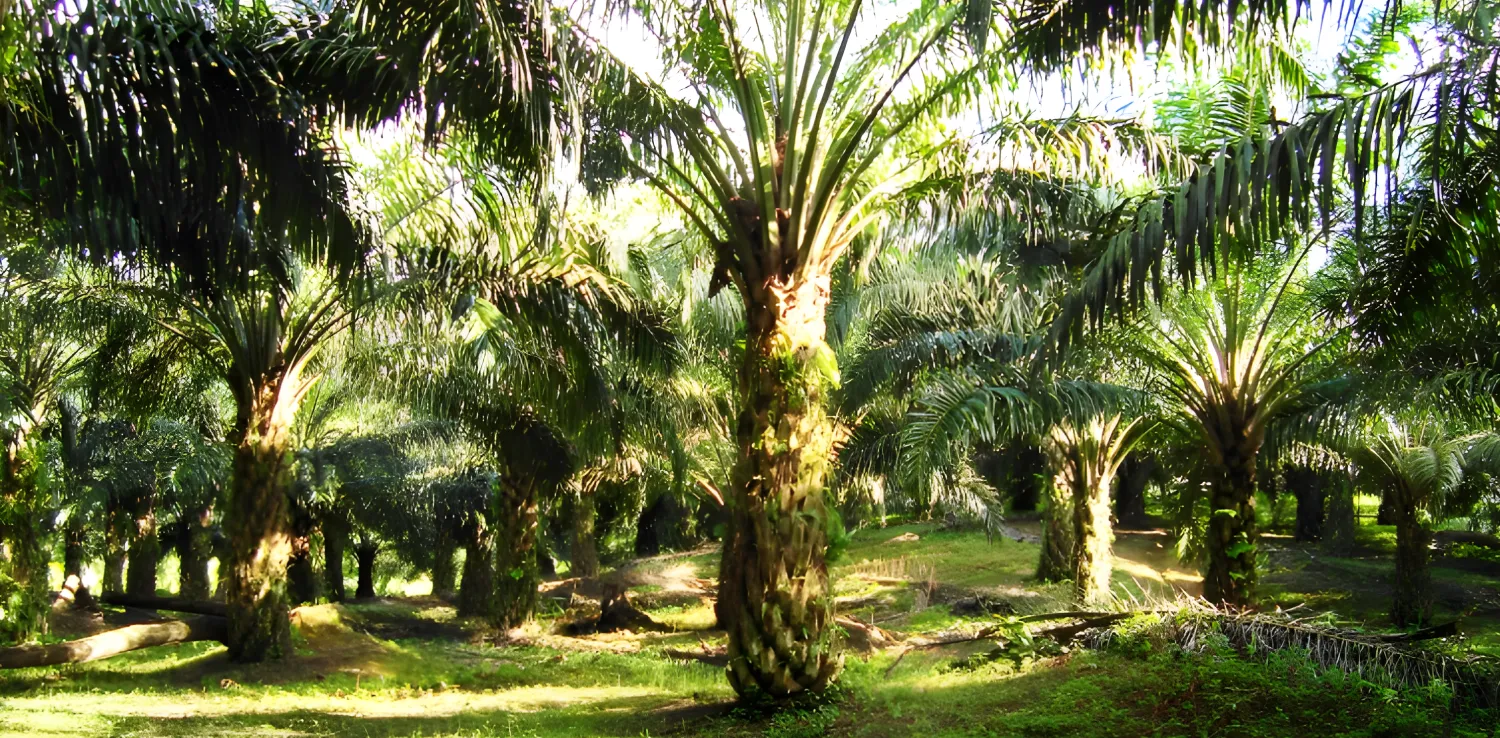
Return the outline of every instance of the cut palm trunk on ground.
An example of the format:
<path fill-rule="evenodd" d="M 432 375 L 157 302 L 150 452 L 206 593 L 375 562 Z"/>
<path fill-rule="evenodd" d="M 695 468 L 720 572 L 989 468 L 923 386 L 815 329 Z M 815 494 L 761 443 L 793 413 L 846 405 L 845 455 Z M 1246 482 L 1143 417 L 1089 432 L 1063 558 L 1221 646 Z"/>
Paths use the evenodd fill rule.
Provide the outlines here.
<path fill-rule="evenodd" d="M 26 645 L 0 649 L 0 669 L 22 668 L 86 662 L 107 658 L 134 650 L 167 644 L 209 640 L 223 642 L 227 639 L 227 621 L 224 617 L 199 616 L 183 620 L 133 625 L 80 639 L 61 643 Z"/>
<path fill-rule="evenodd" d="M 132 595 L 121 593 L 106 593 L 100 599 L 106 604 L 117 606 L 154 610 L 163 610 L 221 617 L 227 616 L 228 609 L 225 603 L 206 600 L 193 600 L 158 596 Z"/>

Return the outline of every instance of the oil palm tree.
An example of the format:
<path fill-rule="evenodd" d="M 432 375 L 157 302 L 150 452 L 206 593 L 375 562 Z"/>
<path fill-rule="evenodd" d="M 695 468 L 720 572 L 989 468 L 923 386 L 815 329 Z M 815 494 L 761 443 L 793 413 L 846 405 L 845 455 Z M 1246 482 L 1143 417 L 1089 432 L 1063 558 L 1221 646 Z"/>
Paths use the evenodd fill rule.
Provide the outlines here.
<path fill-rule="evenodd" d="M 230 619 L 229 651 L 234 660 L 255 661 L 284 656 L 289 646 L 286 595 L 287 562 L 291 544 L 287 506 L 292 478 L 292 424 L 303 396 L 317 379 L 319 354 L 349 327 L 358 313 L 378 294 L 368 281 L 341 278 L 320 262 L 305 264 L 290 254 L 273 268 L 249 274 L 242 282 L 210 292 L 172 287 L 180 282 L 173 273 L 135 270 L 110 283 L 76 285 L 75 298 L 136 310 L 168 335 L 173 350 L 200 360 L 227 386 L 235 409 L 228 440 L 234 448 L 227 506 L 223 516 L 230 554 L 224 568 Z"/>
<path fill-rule="evenodd" d="M 836 435 L 825 404 L 839 377 L 825 325 L 833 266 L 879 215 L 882 203 L 919 162 L 899 151 L 906 132 L 974 92 L 983 69 L 966 50 L 965 39 L 983 40 L 989 31 L 989 13 L 966 25 L 963 6 L 924 6 L 893 23 L 862 49 L 851 43 L 865 18 L 859 8 L 807 3 L 742 7 L 716 2 L 701 7 L 676 5 L 641 13 L 641 19 L 662 41 L 669 66 L 688 80 L 685 100 L 618 67 L 601 76 L 584 155 L 585 182 L 598 183 L 622 176 L 649 181 L 676 204 L 698 234 L 715 248 L 714 290 L 734 284 L 744 304 L 746 349 L 739 377 L 738 460 L 728 496 L 731 524 L 721 568 L 720 609 L 730 634 L 730 680 L 738 692 L 784 696 L 827 685 L 840 667 L 828 630 L 831 604 L 823 560 L 828 522 L 824 491 Z"/>
<path fill-rule="evenodd" d="M 51 422 L 69 384 L 80 376 L 94 352 L 88 324 L 80 321 L 76 311 L 51 299 L 49 295 L 27 287 L 27 281 L 9 267 L 0 284 L 0 335 L 4 336 L 0 359 L 0 397 L 4 402 L 4 421 L 0 428 L 5 445 L 0 474 L 0 543 L 6 548 L 6 599 L 4 626 L 7 637 L 21 642 L 45 631 L 48 587 L 47 562 L 42 539 L 42 519 L 50 501 L 44 489 L 38 486 L 38 475 L 46 473 L 36 430 Z"/>
<path fill-rule="evenodd" d="M 25 66 L 6 79 L 9 93 L 0 99 L 0 112 L 14 143 L 0 155 L 9 207 L 24 209 L 49 246 L 82 255 L 102 264 L 124 257 L 170 267 L 195 286 L 207 290 L 268 267 L 259 254 L 268 244 L 316 252 L 345 267 L 361 263 L 368 244 L 344 203 L 343 165 L 323 126 L 313 124 L 314 108 L 287 83 L 263 45 L 274 14 L 267 4 L 117 0 L 64 10 L 46 1 L 16 0 L 5 26 L 23 34 L 25 53 L 6 60 Z"/>
<path fill-rule="evenodd" d="M 1111 495 L 1114 479 L 1122 462 L 1139 437 L 1137 420 L 1126 421 L 1118 413 L 1077 420 L 1065 419 L 1053 425 L 1048 438 L 1049 448 L 1057 474 L 1056 486 L 1068 490 L 1072 505 L 1072 578 L 1076 597 L 1081 604 L 1108 599 L 1113 563 L 1112 548 Z"/>
<path fill-rule="evenodd" d="M 1267 263 L 1254 269 L 1228 262 L 1204 289 L 1173 298 L 1165 309 L 1149 310 L 1143 320 L 1146 350 L 1140 357 L 1157 371 L 1155 383 L 1197 433 L 1215 471 L 1206 544 L 1209 553 L 1203 594 L 1212 602 L 1245 603 L 1256 580 L 1255 502 L 1257 458 L 1272 423 L 1300 406 L 1315 377 L 1310 360 L 1337 338 L 1338 332 L 1318 338 L 1309 319 L 1298 283 L 1300 259 L 1281 264 Z"/>
<path fill-rule="evenodd" d="M 1428 568 L 1432 538 L 1432 522 L 1442 516 L 1450 499 L 1456 493 L 1466 474 L 1500 472 L 1500 437 L 1492 433 L 1456 435 L 1435 424 L 1418 424 L 1407 428 L 1394 420 L 1379 422 L 1351 452 L 1361 483 L 1393 497 L 1396 513 L 1397 544 L 1392 621 L 1399 626 L 1420 625 L 1430 621 L 1432 613 L 1431 577 Z"/>

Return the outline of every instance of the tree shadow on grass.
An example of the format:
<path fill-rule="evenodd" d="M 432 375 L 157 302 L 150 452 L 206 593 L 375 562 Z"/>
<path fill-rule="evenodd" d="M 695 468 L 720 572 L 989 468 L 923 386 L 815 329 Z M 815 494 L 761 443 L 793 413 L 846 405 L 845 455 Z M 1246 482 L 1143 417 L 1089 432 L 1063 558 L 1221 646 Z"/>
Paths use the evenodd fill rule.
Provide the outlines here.
<path fill-rule="evenodd" d="M 661 698 L 617 697 L 559 709 L 532 711 L 464 710 L 446 714 L 419 713 L 407 716 L 345 714 L 337 711 L 295 710 L 280 712 L 246 712 L 183 717 L 123 716 L 111 718 L 110 736 L 292 736 L 347 735 L 374 738 L 420 736 L 533 736 L 544 738 L 555 736 L 616 736 L 633 738 L 643 735 L 694 735 L 706 716 L 723 714 L 729 708 L 724 704 L 701 704 Z"/>

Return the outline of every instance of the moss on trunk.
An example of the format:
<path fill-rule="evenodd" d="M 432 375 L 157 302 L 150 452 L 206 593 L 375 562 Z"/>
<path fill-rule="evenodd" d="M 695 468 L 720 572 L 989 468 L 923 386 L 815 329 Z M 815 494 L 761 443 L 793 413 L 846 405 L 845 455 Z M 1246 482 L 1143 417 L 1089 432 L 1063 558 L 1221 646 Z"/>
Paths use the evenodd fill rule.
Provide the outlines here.
<path fill-rule="evenodd" d="M 1204 596 L 1210 603 L 1247 604 L 1256 581 L 1255 453 L 1231 447 L 1224 450 L 1223 474 L 1213 487 L 1207 537 L 1208 564 L 1204 582 Z"/>
<path fill-rule="evenodd" d="M 599 570 L 599 563 L 595 535 L 595 514 L 594 497 L 592 493 L 580 490 L 574 499 L 571 532 L 571 564 L 570 575 L 577 577 L 596 577 Z"/>
<path fill-rule="evenodd" d="M 1110 482 L 1107 478 L 1092 485 L 1075 486 L 1073 498 L 1073 578 L 1076 600 L 1085 604 L 1105 601 L 1109 596 L 1113 563 L 1112 549 L 1113 535 L 1110 517 Z"/>
<path fill-rule="evenodd" d="M 824 495 L 835 431 L 826 409 L 827 393 L 839 381 L 834 355 L 825 341 L 824 316 L 828 299 L 827 277 L 782 281 L 780 277 L 746 295 L 747 346 L 739 377 L 741 408 L 736 430 L 738 456 L 727 501 L 730 524 L 723 551 L 718 616 L 729 633 L 728 672 L 731 685 L 741 695 L 765 694 L 777 699 L 822 690 L 835 678 L 842 664 L 829 629 L 833 609 L 825 560 L 829 527 L 836 522 L 826 507 Z"/>
<path fill-rule="evenodd" d="M 254 379 L 249 397 L 237 397 L 239 405 L 229 502 L 225 517 L 228 557 L 225 593 L 228 610 L 228 651 L 232 661 L 253 662 L 281 658 L 290 653 L 290 630 L 288 621 L 287 566 L 291 550 L 288 496 L 292 461 L 287 430 L 296 408 L 295 398 L 283 396 L 295 393 L 295 381 L 274 373 Z"/>
<path fill-rule="evenodd" d="M 494 536 L 484 516 L 475 514 L 464 526 L 465 540 L 465 558 L 458 596 L 457 612 L 461 617 L 490 617 L 496 604 L 494 574 Z"/>
<path fill-rule="evenodd" d="M 1053 582 L 1066 580 L 1073 575 L 1071 560 L 1073 548 L 1072 537 L 1072 502 L 1069 487 L 1055 482 L 1046 486 L 1046 495 L 1041 512 L 1040 552 L 1036 578 L 1042 581 Z"/>
<path fill-rule="evenodd" d="M 47 615 L 51 597 L 48 575 L 48 560 L 42 542 L 38 493 L 35 482 L 33 461 L 23 447 L 23 438 L 18 431 L 5 448 L 4 468 L 0 476 L 0 541 L 4 546 L 6 572 L 15 587 L 6 600 L 0 604 L 0 640 L 23 642 L 47 632 Z"/>
<path fill-rule="evenodd" d="M 491 617 L 492 624 L 499 629 L 509 629 L 520 625 L 531 618 L 535 610 L 539 580 L 537 550 L 539 522 L 536 485 L 533 480 L 510 475 L 501 475 L 495 501 L 494 522 L 497 541 L 494 572 L 496 601 Z"/>

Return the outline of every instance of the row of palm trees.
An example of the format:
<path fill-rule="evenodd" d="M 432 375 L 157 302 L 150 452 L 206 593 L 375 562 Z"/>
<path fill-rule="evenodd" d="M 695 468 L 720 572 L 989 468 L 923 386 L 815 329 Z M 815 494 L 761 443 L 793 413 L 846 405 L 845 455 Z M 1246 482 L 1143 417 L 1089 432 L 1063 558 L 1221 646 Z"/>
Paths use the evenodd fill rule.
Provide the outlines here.
<path fill-rule="evenodd" d="M 785 696 L 825 687 L 838 673 L 824 550 L 834 521 L 827 494 L 846 429 L 878 446 L 858 456 L 900 486 L 932 499 L 985 489 L 963 472 L 976 444 L 1007 445 L 1019 432 L 1046 434 L 1068 489 L 1081 496 L 1071 549 L 1076 562 L 1104 562 L 1098 501 L 1139 414 L 1128 376 L 1159 386 L 1178 425 L 1201 438 L 1212 468 L 1206 593 L 1242 602 L 1254 581 L 1256 462 L 1277 420 L 1333 406 L 1316 388 L 1326 329 L 1393 366 L 1394 335 L 1413 326 L 1380 323 L 1382 310 L 1420 305 L 1408 276 L 1467 274 L 1476 288 L 1449 292 L 1451 333 L 1462 334 L 1487 278 L 1486 231 L 1493 52 L 1484 1 L 1433 8 L 1442 61 L 1387 85 L 1351 69 L 1316 91 L 1282 42 L 1300 4 L 1197 6 L 1163 14 L 1135 3 L 924 3 L 886 15 L 844 2 L 671 4 L 628 10 L 659 44 L 663 71 L 654 76 L 625 64 L 597 39 L 597 16 L 525 2 L 351 0 L 305 16 L 266 5 L 110 0 L 75 9 L 17 0 L 2 13 L 6 38 L 19 39 L 0 102 L 15 143 L 1 159 L 7 234 L 94 265 L 64 290 L 69 300 L 142 314 L 231 391 L 233 462 L 225 515 L 231 655 L 252 661 L 286 652 L 286 567 L 298 549 L 288 510 L 297 411 L 330 362 L 367 362 L 420 413 L 453 422 L 485 449 L 496 475 L 489 519 L 472 536 L 495 549 L 497 626 L 525 618 L 534 599 L 540 501 L 579 473 L 636 454 L 669 458 L 673 485 L 721 489 L 728 516 L 718 614 L 730 637 L 730 681 L 739 692 Z M 1211 70 L 1209 49 L 1237 46 L 1237 89 L 1277 88 L 1307 99 L 1295 121 L 1279 120 L 1263 94 L 1227 96 L 1238 123 L 1174 142 L 1148 126 L 1075 116 L 1043 121 L 1014 111 L 1008 82 L 1019 73 L 1058 74 L 1076 63 L 1125 64 L 1155 43 Z M 681 288 L 711 317 L 724 286 L 737 290 L 727 347 L 710 328 L 673 341 L 659 318 L 663 292 L 632 295 L 624 286 L 660 270 L 602 268 L 587 257 L 599 240 L 572 201 L 629 180 L 651 186 L 684 226 L 676 237 Z M 1033 260 L 974 261 L 969 304 L 889 315 L 864 334 L 845 325 L 850 288 L 869 280 L 883 245 L 955 238 L 969 255 L 1006 243 Z M 353 183 L 343 162 L 337 128 L 415 130 L 446 159 Z M 1317 228 L 1348 236 L 1347 282 L 1321 306 L 1327 329 L 1300 319 L 1301 253 Z M 1104 321 L 1148 307 L 1155 297 L 1171 320 L 1144 320 L 1142 357 L 1090 347 Z M 24 421 L 15 423 L 3 495 L 12 509 L 31 509 Z M 37 572 L 36 536 L 25 523 L 4 530 L 15 572 Z M 682 434 L 643 431 L 622 420 L 627 409 L 687 418 Z M 937 354 L 858 351 L 932 332 Z M 1001 116 L 977 142 L 949 122 L 980 111 Z M 1389 39 L 1413 22 L 1388 13 L 1361 38 Z M 333 356 L 330 347 L 359 335 L 368 357 Z M 1376 63 L 1387 43 L 1368 43 L 1351 60 Z M 1464 369 L 1437 356 L 1430 381 Z M 1146 176 L 1127 182 L 1114 173 L 1133 159 Z"/>

